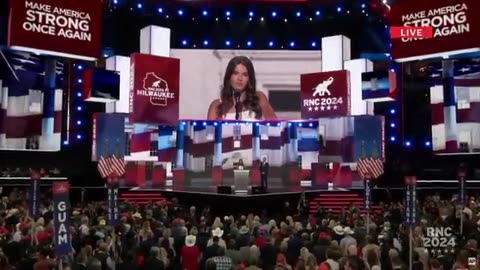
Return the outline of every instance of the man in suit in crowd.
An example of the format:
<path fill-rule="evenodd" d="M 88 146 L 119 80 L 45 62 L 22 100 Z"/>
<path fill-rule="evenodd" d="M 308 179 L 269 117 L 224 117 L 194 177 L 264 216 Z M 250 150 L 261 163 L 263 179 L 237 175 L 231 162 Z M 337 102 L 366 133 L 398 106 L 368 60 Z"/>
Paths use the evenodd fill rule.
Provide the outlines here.
<path fill-rule="evenodd" d="M 266 192 L 268 187 L 268 183 L 267 178 L 268 180 L 269 163 L 267 161 L 266 157 L 264 157 L 260 165 L 261 181 L 261 185 L 262 191 Z"/>

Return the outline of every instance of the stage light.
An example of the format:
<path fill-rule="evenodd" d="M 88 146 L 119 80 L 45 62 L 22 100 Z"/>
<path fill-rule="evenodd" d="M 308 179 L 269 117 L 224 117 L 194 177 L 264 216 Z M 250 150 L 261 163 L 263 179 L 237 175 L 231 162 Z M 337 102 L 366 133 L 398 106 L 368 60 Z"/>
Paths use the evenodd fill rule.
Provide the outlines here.
<path fill-rule="evenodd" d="M 387 0 L 383 0 L 383 4 L 387 4 Z"/>
<path fill-rule="evenodd" d="M 267 122 L 266 125 L 269 126 L 270 126 L 270 122 Z"/>
<path fill-rule="evenodd" d="M 396 127 L 395 123 L 392 122 L 390 125 L 391 128 L 395 128 Z"/>
<path fill-rule="evenodd" d="M 361 3 L 361 8 L 364 9 L 366 8 L 366 4 L 364 2 L 362 5 Z"/>
<path fill-rule="evenodd" d="M 277 15 L 277 13 L 275 11 L 271 13 L 272 18 L 273 17 L 276 17 Z"/>
<path fill-rule="evenodd" d="M 259 126 L 261 124 L 257 122 L 257 123 L 254 124 L 257 126 Z"/>
<path fill-rule="evenodd" d="M 163 13 L 163 8 L 159 8 L 157 9 L 158 13 Z"/>
<path fill-rule="evenodd" d="M 264 20 L 264 18 L 262 16 L 260 20 L 263 22 Z"/>
<path fill-rule="evenodd" d="M 105 57 L 103 58 L 108 58 L 110 56 L 107 54 L 102 55 Z"/>
<path fill-rule="evenodd" d="M 337 12 L 342 12 L 342 7 L 337 7 Z"/>
<path fill-rule="evenodd" d="M 426 141 L 425 144 L 425 146 L 430 147 L 431 146 L 431 142 L 430 141 Z"/>
<path fill-rule="evenodd" d="M 203 16 L 207 16 L 208 14 L 208 13 L 205 9 L 202 13 Z"/>
<path fill-rule="evenodd" d="M 118 0 L 113 0 L 113 2 L 115 5 L 118 4 Z"/>
<path fill-rule="evenodd" d="M 82 111 L 82 107 L 81 106 L 77 106 L 77 111 Z"/>
<path fill-rule="evenodd" d="M 82 123 L 82 121 L 81 120 L 77 120 L 77 125 L 81 125 Z"/>
<path fill-rule="evenodd" d="M 298 127 L 302 127 L 303 125 L 303 123 L 298 123 Z"/>
<path fill-rule="evenodd" d="M 277 127 L 280 127 L 281 126 L 281 122 L 278 122 L 277 125 Z"/>
<path fill-rule="evenodd" d="M 286 124 L 289 126 L 287 127 L 291 127 L 291 123 Z"/>
<path fill-rule="evenodd" d="M 76 138 L 78 139 L 82 139 L 82 135 L 81 134 L 77 134 Z"/>
<path fill-rule="evenodd" d="M 395 114 L 396 112 L 396 110 L 395 109 L 391 109 L 390 112 L 390 114 Z"/>
<path fill-rule="evenodd" d="M 63 141 L 63 145 L 68 145 L 70 143 L 67 141 Z"/>
<path fill-rule="evenodd" d="M 253 17 L 254 16 L 254 12 L 252 11 L 249 12 L 249 17 Z"/>
<path fill-rule="evenodd" d="M 218 122 L 214 122 L 213 125 L 216 126 L 218 125 Z"/>
<path fill-rule="evenodd" d="M 185 127 L 186 123 L 185 121 L 184 121 L 182 121 L 182 125 L 184 125 Z"/>
<path fill-rule="evenodd" d="M 301 16 L 301 12 L 296 12 L 296 17 L 300 17 Z"/>
<path fill-rule="evenodd" d="M 226 11 L 225 14 L 227 17 L 231 16 L 231 12 L 230 11 Z"/>
<path fill-rule="evenodd" d="M 271 40 L 268 45 L 270 46 L 268 47 L 272 47 L 274 44 L 273 40 L 272 42 Z"/>
<path fill-rule="evenodd" d="M 247 46 L 249 46 L 249 48 L 252 44 L 252 42 L 251 41 L 247 41 Z"/>
<path fill-rule="evenodd" d="M 138 9 L 140 9 L 144 6 L 140 3 L 138 3 L 137 6 Z"/>
<path fill-rule="evenodd" d="M 198 124 L 195 122 L 193 122 L 192 125 L 195 126 Z"/>
<path fill-rule="evenodd" d="M 77 81 L 79 84 L 83 83 L 83 80 L 82 79 L 78 79 Z"/>
<path fill-rule="evenodd" d="M 250 126 L 250 122 L 249 122 L 244 123 L 248 126 L 249 124 Z"/>
<path fill-rule="evenodd" d="M 82 70 L 83 68 L 83 66 L 82 65 L 78 65 L 77 68 L 78 70 Z"/>
<path fill-rule="evenodd" d="M 81 92 L 77 92 L 77 97 L 82 97 L 82 93 Z"/>
<path fill-rule="evenodd" d="M 237 122 L 234 124 L 238 126 L 240 124 Z"/>
<path fill-rule="evenodd" d="M 311 45 L 311 47 L 316 47 L 317 45 L 317 43 L 316 42 L 312 42 Z"/>
<path fill-rule="evenodd" d="M 204 40 L 203 42 L 204 46 L 208 46 L 209 43 L 208 40 Z"/>
<path fill-rule="evenodd" d="M 318 9 L 315 13 L 316 16 L 320 16 L 321 14 L 319 10 Z"/>
<path fill-rule="evenodd" d="M 410 147 L 411 146 L 411 142 L 410 141 L 406 141 L 405 144 L 405 146 Z"/>
<path fill-rule="evenodd" d="M 309 123 L 309 127 L 313 127 L 313 123 Z"/>
<path fill-rule="evenodd" d="M 223 122 L 224 125 L 228 125 L 228 122 Z"/>
<path fill-rule="evenodd" d="M 230 46 L 231 44 L 232 43 L 228 40 L 224 42 L 226 43 L 225 44 L 226 46 Z"/>
<path fill-rule="evenodd" d="M 295 43 L 296 42 L 292 41 L 289 43 L 290 47 L 295 47 Z"/>
<path fill-rule="evenodd" d="M 203 126 L 207 126 L 207 122 L 203 122 Z"/>
<path fill-rule="evenodd" d="M 185 40 L 183 40 L 182 42 L 182 46 L 183 44 L 184 46 L 187 45 L 187 41 Z"/>
<path fill-rule="evenodd" d="M 177 14 L 178 12 L 178 15 L 182 16 L 183 14 L 183 10 L 178 10 Z"/>
<path fill-rule="evenodd" d="M 392 136 L 391 135 L 390 140 L 391 142 L 395 142 L 396 141 L 396 137 Z"/>

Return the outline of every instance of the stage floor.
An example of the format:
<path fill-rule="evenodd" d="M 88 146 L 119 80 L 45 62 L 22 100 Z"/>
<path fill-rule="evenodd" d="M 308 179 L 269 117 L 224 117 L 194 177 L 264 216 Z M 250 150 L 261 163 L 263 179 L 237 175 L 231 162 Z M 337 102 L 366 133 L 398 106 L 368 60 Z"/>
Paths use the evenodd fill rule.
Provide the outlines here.
<path fill-rule="evenodd" d="M 257 196 L 272 195 L 294 193 L 308 192 L 328 190 L 346 191 L 350 189 L 335 187 L 331 184 L 328 186 L 317 186 L 311 183 L 313 182 L 309 180 L 301 181 L 300 185 L 296 184 L 286 184 L 279 178 L 271 178 L 268 182 L 268 189 L 264 192 L 255 192 L 256 186 L 248 185 L 248 188 L 244 188 L 242 189 L 236 188 L 232 181 L 226 181 L 221 185 L 231 187 L 232 192 L 227 194 L 218 192 L 218 186 L 213 184 L 211 179 L 207 178 L 197 178 L 190 181 L 189 185 L 182 185 L 174 184 L 172 180 L 167 180 L 165 187 L 155 187 L 149 186 L 132 188 L 131 190 L 140 190 L 149 191 L 154 190 L 172 192 L 184 192 L 212 194 L 240 196 Z M 362 183 L 356 183 L 359 185 L 353 185 L 357 188 L 363 188 Z"/>

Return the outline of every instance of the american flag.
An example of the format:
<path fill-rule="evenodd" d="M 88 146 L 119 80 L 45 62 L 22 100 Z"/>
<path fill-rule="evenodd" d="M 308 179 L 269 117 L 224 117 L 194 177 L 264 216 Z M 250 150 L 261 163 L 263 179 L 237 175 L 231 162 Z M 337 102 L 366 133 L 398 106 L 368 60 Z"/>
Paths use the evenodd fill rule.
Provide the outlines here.
<path fill-rule="evenodd" d="M 362 179 L 365 179 L 369 177 L 376 179 L 381 176 L 384 172 L 384 165 L 382 159 L 378 158 L 371 157 L 367 157 L 365 158 L 360 158 L 357 162 L 357 170 L 359 174 Z"/>
<path fill-rule="evenodd" d="M 41 56 L 30 53 L 10 50 L 0 50 L 0 117 L 0 149 L 25 150 L 59 151 L 61 146 L 62 100 L 63 92 L 61 88 L 63 81 L 63 63 L 57 60 L 55 68 L 56 73 L 55 80 L 47 87 L 45 74 L 46 58 Z"/>
<path fill-rule="evenodd" d="M 107 178 L 112 176 L 116 177 L 120 177 L 124 175 L 126 170 L 125 169 L 125 163 L 123 159 L 114 155 L 107 157 L 101 156 L 98 162 L 97 167 L 98 170 L 102 178 Z"/>

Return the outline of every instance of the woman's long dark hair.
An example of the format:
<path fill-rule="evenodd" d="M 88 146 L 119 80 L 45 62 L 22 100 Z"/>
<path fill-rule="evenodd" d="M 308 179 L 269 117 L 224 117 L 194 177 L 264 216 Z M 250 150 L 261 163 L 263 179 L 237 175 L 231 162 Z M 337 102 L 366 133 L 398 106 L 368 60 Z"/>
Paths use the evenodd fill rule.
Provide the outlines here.
<path fill-rule="evenodd" d="M 220 117 L 226 114 L 233 105 L 233 100 L 234 90 L 230 83 L 230 79 L 237 65 L 241 64 L 245 66 L 247 70 L 248 74 L 248 84 L 245 90 L 246 97 L 242 104 L 244 108 L 251 111 L 255 113 L 255 119 L 262 119 L 262 112 L 261 108 L 259 104 L 259 99 L 256 93 L 256 84 L 255 71 L 252 63 L 248 57 L 244 56 L 236 56 L 230 60 L 227 66 L 224 77 L 223 84 L 220 95 L 221 99 L 221 103 L 217 106 L 217 115 Z"/>

